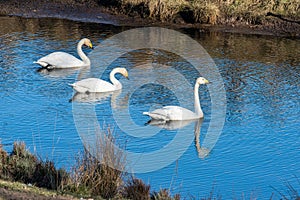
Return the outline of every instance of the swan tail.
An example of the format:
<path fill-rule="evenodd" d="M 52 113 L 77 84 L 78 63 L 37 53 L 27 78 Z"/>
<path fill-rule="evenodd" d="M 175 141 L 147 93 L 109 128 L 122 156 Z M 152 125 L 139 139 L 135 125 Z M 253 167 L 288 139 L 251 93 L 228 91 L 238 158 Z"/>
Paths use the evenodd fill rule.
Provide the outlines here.
<path fill-rule="evenodd" d="M 150 125 L 152 120 L 147 121 L 145 124 L 144 122 L 144 126 L 146 126 Z"/>
<path fill-rule="evenodd" d="M 143 115 L 147 115 L 153 119 L 154 120 L 164 121 L 168 121 L 168 118 L 167 120 L 166 116 L 156 113 L 148 112 L 143 112 Z"/>
<path fill-rule="evenodd" d="M 143 112 L 143 115 L 148 115 L 149 117 L 149 112 Z"/>

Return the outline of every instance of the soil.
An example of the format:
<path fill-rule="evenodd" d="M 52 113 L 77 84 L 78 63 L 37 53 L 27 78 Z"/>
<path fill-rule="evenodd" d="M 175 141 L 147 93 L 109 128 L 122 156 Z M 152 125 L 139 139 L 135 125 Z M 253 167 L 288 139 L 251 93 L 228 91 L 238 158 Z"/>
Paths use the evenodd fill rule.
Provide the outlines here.
<path fill-rule="evenodd" d="M 38 18 L 45 17 L 60 18 L 78 21 L 110 24 L 118 26 L 160 26 L 174 28 L 196 28 L 203 32 L 217 31 L 218 32 L 227 32 L 247 34 L 269 35 L 291 37 L 296 38 L 300 38 L 300 22 L 292 22 L 273 15 L 266 16 L 266 20 L 264 20 L 263 24 L 253 25 L 244 22 L 232 21 L 232 22 L 220 25 L 198 24 L 194 24 L 186 23 L 180 16 L 171 23 L 164 23 L 152 19 L 142 18 L 137 14 L 133 16 L 127 16 L 118 12 L 116 8 L 100 6 L 95 1 L 85 0 L 66 0 L 61 3 L 63 1 L 53 0 L 52 1 L 46 0 L 0 0 L 0 15 L 19 16 L 30 18 Z"/>

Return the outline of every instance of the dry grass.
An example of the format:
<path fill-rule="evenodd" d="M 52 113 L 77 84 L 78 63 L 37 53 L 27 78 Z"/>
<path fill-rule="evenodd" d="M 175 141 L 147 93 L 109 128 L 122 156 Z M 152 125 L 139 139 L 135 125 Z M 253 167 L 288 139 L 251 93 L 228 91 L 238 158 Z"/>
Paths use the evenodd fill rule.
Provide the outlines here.
<path fill-rule="evenodd" d="M 295 19 L 300 19 L 300 7 L 299 0 L 268 0 L 264 1 L 256 0 L 214 0 L 152 0 L 120 0 L 120 4 L 123 5 L 123 11 L 128 14 L 133 10 L 140 13 L 141 16 L 153 18 L 162 21 L 172 21 L 177 17 L 187 15 L 189 22 L 195 22 L 212 24 L 216 24 L 240 21 L 254 24 L 258 24 L 265 20 L 267 12 L 271 12 Z M 142 5 L 143 9 L 134 9 Z"/>
<path fill-rule="evenodd" d="M 174 197 L 172 197 L 169 190 L 165 189 L 162 189 L 158 192 L 154 192 L 151 197 L 152 200 L 180 200 L 180 196 L 179 194 L 175 194 Z"/>
<path fill-rule="evenodd" d="M 150 185 L 146 185 L 142 180 L 131 177 L 126 183 L 123 190 L 123 197 L 128 198 L 126 199 L 139 200 L 141 199 L 146 200 L 150 200 Z"/>
<path fill-rule="evenodd" d="M 90 193 L 94 196 L 100 196 L 106 199 L 112 198 L 118 195 L 120 187 L 123 183 L 124 176 L 126 175 L 123 171 L 125 164 L 125 156 L 119 150 L 114 147 L 115 140 L 109 128 L 108 133 L 106 138 L 99 139 L 97 145 L 95 154 L 91 155 L 89 150 L 86 149 L 77 159 L 77 165 L 73 168 L 72 177 L 72 181 L 73 185 L 72 187 L 74 192 L 84 194 Z"/>
<path fill-rule="evenodd" d="M 149 12 L 147 17 L 154 18 L 161 21 L 171 21 L 178 13 L 184 9 L 189 5 L 188 1 L 184 0 L 171 0 L 173 1 L 167 0 L 139 0 L 121 0 L 121 5 L 123 5 L 123 8 L 130 8 L 139 7 L 142 5 L 148 9 L 145 9 Z"/>
<path fill-rule="evenodd" d="M 219 8 L 215 3 L 208 1 L 207 1 L 196 0 L 192 2 L 191 5 L 194 14 L 193 18 L 194 17 L 195 22 L 213 24 L 217 24 L 217 21 L 220 16 L 220 12 Z"/>
<path fill-rule="evenodd" d="M 3 150 L 3 147 L 1 143 L 0 146 L 0 178 L 6 178 L 7 176 L 7 172 L 6 168 L 8 156 L 7 152 Z"/>
<path fill-rule="evenodd" d="M 0 152 L 0 160 L 2 161 L 0 167 L 0 178 L 7 180 L 14 181 L 19 181 L 25 183 L 29 183 L 36 186 L 54 190 L 59 190 L 61 185 L 68 179 L 68 175 L 66 171 L 62 169 L 56 169 L 53 162 L 49 161 L 43 161 L 39 159 L 28 151 L 24 142 L 15 142 L 13 146 L 13 151 L 8 155 L 1 147 Z"/>

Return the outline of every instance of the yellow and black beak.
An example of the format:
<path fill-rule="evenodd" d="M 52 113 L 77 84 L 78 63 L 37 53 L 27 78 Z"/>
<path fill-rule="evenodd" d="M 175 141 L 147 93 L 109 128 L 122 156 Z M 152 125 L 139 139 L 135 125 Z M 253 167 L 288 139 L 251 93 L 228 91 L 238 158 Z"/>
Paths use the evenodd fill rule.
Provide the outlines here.
<path fill-rule="evenodd" d="M 125 71 L 124 76 L 127 80 L 129 80 L 128 73 L 129 72 Z"/>
<path fill-rule="evenodd" d="M 128 81 L 129 79 L 128 74 L 126 74 L 125 77 Z"/>
<path fill-rule="evenodd" d="M 94 49 L 93 45 L 91 44 L 93 43 L 89 43 L 88 47 L 92 49 Z"/>

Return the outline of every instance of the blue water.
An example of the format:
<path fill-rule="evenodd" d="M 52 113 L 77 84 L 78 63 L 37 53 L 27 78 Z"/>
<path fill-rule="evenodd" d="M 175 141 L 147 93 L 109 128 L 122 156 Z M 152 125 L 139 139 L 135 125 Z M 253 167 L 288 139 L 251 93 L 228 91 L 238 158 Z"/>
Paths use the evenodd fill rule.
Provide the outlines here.
<path fill-rule="evenodd" d="M 0 139 L 6 150 L 11 151 L 13 141 L 24 141 L 29 149 L 43 158 L 53 160 L 57 166 L 69 168 L 75 163 L 75 155 L 84 148 L 81 134 L 78 130 L 74 108 L 82 108 L 86 111 L 95 107 L 96 118 L 101 128 L 110 127 L 118 143 L 129 152 L 140 153 L 154 152 L 168 145 L 178 134 L 177 130 L 161 130 L 151 127 L 152 132 L 139 132 L 149 118 L 141 112 L 167 105 L 183 105 L 193 110 L 193 97 L 186 91 L 177 94 L 166 86 L 171 79 L 173 86 L 180 89 L 181 84 L 178 78 L 171 77 L 174 68 L 186 77 L 192 86 L 199 75 L 189 63 L 175 54 L 161 50 L 143 49 L 124 54 L 112 62 L 104 71 L 102 78 L 106 80 L 111 69 L 117 66 L 126 67 L 129 71 L 129 81 L 118 75 L 124 87 L 121 93 L 114 98 L 110 95 L 95 102 L 81 102 L 90 101 L 88 97 L 78 97 L 77 101 L 69 102 L 75 93 L 67 84 L 84 77 L 97 74 L 108 54 L 95 54 L 106 39 L 129 28 L 97 24 L 82 23 L 53 19 L 27 19 L 11 17 L 1 17 L 0 70 Z M 180 193 L 182 197 L 194 197 L 198 199 L 209 196 L 210 192 L 225 199 L 268 199 L 273 195 L 274 200 L 280 198 L 279 191 L 288 195 L 287 182 L 300 191 L 300 130 L 300 41 L 296 39 L 280 38 L 263 36 L 213 33 L 208 34 L 200 33 L 196 30 L 179 30 L 191 37 L 202 45 L 214 61 L 221 75 L 226 93 L 226 116 L 224 126 L 216 144 L 206 157 L 200 156 L 194 137 L 194 121 L 183 128 L 190 143 L 182 156 L 159 170 L 145 173 L 134 173 L 139 178 L 151 185 L 151 190 L 158 190 L 162 188 L 169 188 L 172 194 Z M 37 72 L 38 66 L 32 62 L 43 56 L 56 50 L 64 51 L 76 55 L 76 45 L 78 40 L 84 37 L 90 38 L 96 48 L 94 50 L 84 49 L 93 59 L 91 68 L 86 72 L 79 70 L 70 70 Z M 200 147 L 207 136 L 212 115 L 212 106 L 209 86 L 201 86 L 199 91 L 203 110 L 205 117 L 201 126 Z M 143 80 L 147 81 L 162 77 L 160 84 L 148 84 L 137 86 L 133 83 Z M 170 157 L 178 152 L 176 147 L 169 151 Z M 160 165 L 160 162 L 150 160 L 150 165 Z M 84 119 L 88 119 L 90 113 L 84 113 Z M 153 63 L 150 69 L 148 63 Z"/>

